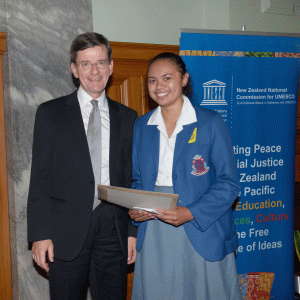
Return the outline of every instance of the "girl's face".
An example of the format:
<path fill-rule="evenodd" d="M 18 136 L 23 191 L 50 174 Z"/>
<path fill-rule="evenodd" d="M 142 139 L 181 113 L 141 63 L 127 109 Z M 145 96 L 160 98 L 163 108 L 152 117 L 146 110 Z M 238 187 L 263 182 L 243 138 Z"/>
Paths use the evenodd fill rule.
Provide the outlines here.
<path fill-rule="evenodd" d="M 148 74 L 148 89 L 150 97 L 159 105 L 162 107 L 166 107 L 170 108 L 174 106 L 175 107 L 183 102 L 182 95 L 182 91 L 183 87 L 187 84 L 189 76 L 187 72 L 183 77 L 178 69 L 176 64 L 170 60 L 162 59 L 155 62 L 149 67 Z"/>

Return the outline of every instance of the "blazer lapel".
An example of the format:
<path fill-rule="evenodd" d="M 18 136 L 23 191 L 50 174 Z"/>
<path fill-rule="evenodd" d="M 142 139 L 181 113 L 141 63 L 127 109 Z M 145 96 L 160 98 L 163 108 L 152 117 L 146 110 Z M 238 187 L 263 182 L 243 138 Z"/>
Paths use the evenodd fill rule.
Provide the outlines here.
<path fill-rule="evenodd" d="M 66 101 L 67 107 L 68 105 L 67 112 L 70 123 L 71 126 L 73 130 L 73 133 L 77 141 L 78 146 L 81 150 L 83 154 L 82 156 L 83 164 L 84 165 L 85 164 L 89 169 L 89 171 L 93 173 L 89 150 L 88 146 L 87 139 L 84 127 L 80 108 L 79 103 L 77 97 L 77 91 L 73 92 L 75 93 L 70 94 L 67 100 Z"/>
<path fill-rule="evenodd" d="M 178 133 L 176 140 L 175 150 L 174 153 L 173 166 L 176 164 L 181 157 L 181 155 L 184 155 L 184 150 L 188 143 L 193 133 L 195 128 L 197 127 L 197 123 L 191 123 L 193 124 L 184 125 L 182 131 Z"/>
<path fill-rule="evenodd" d="M 157 174 L 158 170 L 159 156 L 159 152 L 160 142 L 159 144 L 160 138 L 160 132 L 157 128 L 157 125 L 147 125 L 147 135 L 149 143 L 149 148 L 151 152 L 154 164 L 154 168 L 153 173 L 156 174 Z"/>

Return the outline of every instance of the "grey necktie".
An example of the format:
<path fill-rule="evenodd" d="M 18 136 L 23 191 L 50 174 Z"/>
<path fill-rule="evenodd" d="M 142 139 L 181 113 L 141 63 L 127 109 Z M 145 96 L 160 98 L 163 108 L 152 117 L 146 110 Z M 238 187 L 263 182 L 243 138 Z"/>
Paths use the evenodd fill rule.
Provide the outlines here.
<path fill-rule="evenodd" d="M 98 100 L 91 100 L 91 104 L 94 106 L 90 114 L 87 132 L 87 137 L 89 148 L 90 155 L 92 163 L 93 170 L 95 182 L 95 191 L 93 209 L 94 209 L 102 202 L 98 198 L 98 193 L 97 188 L 101 181 L 101 147 L 102 149 L 101 140 L 101 121 L 100 110 L 98 106 Z"/>

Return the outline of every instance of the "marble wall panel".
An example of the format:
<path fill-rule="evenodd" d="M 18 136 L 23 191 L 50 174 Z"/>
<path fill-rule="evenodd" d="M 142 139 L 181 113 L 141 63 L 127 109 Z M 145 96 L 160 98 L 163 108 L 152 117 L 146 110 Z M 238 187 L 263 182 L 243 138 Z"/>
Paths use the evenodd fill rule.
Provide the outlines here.
<path fill-rule="evenodd" d="M 68 0 L 64 1 L 52 0 L 10 0 L 6 2 L 7 18 L 7 52 L 5 56 L 4 78 L 7 148 L 9 180 L 9 199 L 11 234 L 13 282 L 13 299 L 30 300 L 36 299 L 40 300 L 49 299 L 47 275 L 34 266 L 28 246 L 27 237 L 26 210 L 31 161 L 32 138 L 35 112 L 38 105 L 43 102 L 69 93 L 75 89 L 71 77 L 69 54 L 70 45 L 75 36 L 80 33 L 92 30 L 92 5 L 91 0 Z"/>
<path fill-rule="evenodd" d="M 6 0 L 0 0 L 0 32 L 6 32 L 7 22 L 6 5 Z"/>

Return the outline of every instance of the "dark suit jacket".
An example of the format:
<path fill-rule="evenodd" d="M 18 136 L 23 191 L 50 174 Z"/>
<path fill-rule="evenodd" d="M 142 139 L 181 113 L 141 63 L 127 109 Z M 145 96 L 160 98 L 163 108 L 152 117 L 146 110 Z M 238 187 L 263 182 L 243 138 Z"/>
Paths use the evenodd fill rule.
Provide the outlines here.
<path fill-rule="evenodd" d="M 89 229 L 91 219 L 94 195 L 94 178 L 85 130 L 76 91 L 69 95 L 43 103 L 38 108 L 36 115 L 34 133 L 31 176 L 28 200 L 28 241 L 32 242 L 47 239 L 51 239 L 54 245 L 54 252 L 55 258 L 68 261 L 74 259 L 79 253 L 82 248 Z M 110 121 L 110 185 L 129 188 L 132 184 L 131 172 L 132 168 L 132 132 L 134 123 L 138 114 L 133 110 L 108 98 Z M 130 224 L 127 210 L 120 207 L 114 206 L 114 212 L 116 225 L 125 256 L 127 257 L 127 235 L 136 236 L 136 229 Z"/>

